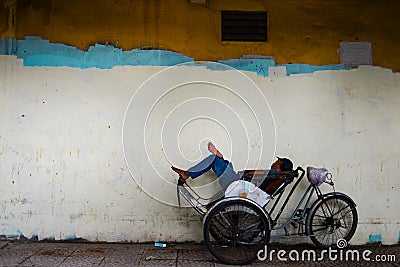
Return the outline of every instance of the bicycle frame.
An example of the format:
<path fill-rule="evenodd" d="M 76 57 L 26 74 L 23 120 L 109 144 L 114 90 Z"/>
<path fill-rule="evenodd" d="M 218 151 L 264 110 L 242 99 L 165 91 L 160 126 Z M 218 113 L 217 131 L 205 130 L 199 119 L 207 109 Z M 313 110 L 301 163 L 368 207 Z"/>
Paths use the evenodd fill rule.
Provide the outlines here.
<path fill-rule="evenodd" d="M 281 225 L 276 225 L 278 220 L 290 199 L 297 187 L 304 177 L 305 171 L 301 168 L 302 174 L 290 191 L 276 216 L 272 219 L 272 214 L 279 202 L 284 192 L 284 188 L 279 191 L 279 187 L 276 191 L 279 192 L 271 197 L 278 196 L 271 209 L 267 210 L 271 217 L 273 227 L 272 230 L 279 230 L 283 229 L 286 233 L 283 235 L 273 235 L 270 237 L 284 237 L 288 238 L 299 237 L 307 237 L 312 236 L 305 233 L 304 229 L 305 225 L 305 221 L 307 213 L 311 205 L 311 199 L 315 192 L 317 199 L 324 197 L 321 191 L 316 185 L 310 183 L 296 207 L 287 221 Z M 297 226 L 297 234 L 290 234 L 289 230 L 287 229 L 290 224 Z M 330 185 L 333 186 L 333 182 L 329 182 Z M 305 204 L 303 204 L 305 200 Z"/>
<path fill-rule="evenodd" d="M 272 230 L 285 230 L 285 235 L 271 235 L 271 237 L 284 237 L 288 238 L 297 237 L 307 237 L 312 236 L 305 233 L 305 221 L 308 210 L 312 205 L 311 200 L 313 195 L 316 194 L 318 200 L 324 196 L 319 188 L 315 185 L 310 183 L 296 207 L 287 221 L 281 225 L 276 225 L 278 220 L 300 182 L 302 181 L 305 175 L 305 170 L 298 166 L 297 171 L 303 172 L 297 180 L 281 206 L 277 215 L 273 219 L 272 215 L 280 200 L 286 188 L 291 182 L 283 184 L 274 191 L 271 196 L 271 199 L 277 198 L 270 210 L 266 209 L 267 205 L 262 208 L 269 213 Z M 223 190 L 211 198 L 209 199 L 204 198 L 197 194 L 190 186 L 183 182 L 179 182 L 177 189 L 178 202 L 180 207 L 180 196 L 182 196 L 202 217 L 207 213 L 208 209 L 212 205 L 213 201 L 223 198 Z M 291 234 L 288 229 L 289 224 L 297 224 L 297 234 Z M 332 186 L 333 186 L 333 182 L 326 182 Z M 336 192 L 329 192 L 328 194 L 333 194 Z M 203 203 L 209 201 L 208 205 Z"/>
<path fill-rule="evenodd" d="M 277 225 L 277 223 L 293 194 L 304 177 L 306 172 L 303 168 L 300 167 L 288 173 L 282 173 L 279 178 L 286 180 L 269 196 L 276 201 L 269 201 L 264 207 L 250 199 L 233 196 L 225 198 L 224 190 L 210 198 L 206 199 L 197 194 L 183 179 L 179 179 L 177 188 L 178 204 L 181 196 L 203 217 L 203 224 L 209 225 L 211 220 L 218 222 L 216 216 L 222 216 L 236 210 L 226 209 L 224 211 L 223 207 L 231 205 L 238 205 L 240 210 L 244 210 L 239 206 L 246 206 L 245 202 L 251 202 L 257 210 L 262 209 L 263 213 L 252 212 L 262 218 L 256 220 L 250 227 L 257 226 L 263 228 L 258 233 L 264 233 L 268 240 L 264 240 L 266 245 L 270 238 L 299 238 L 309 237 L 316 246 L 324 249 L 328 247 L 336 245 L 338 240 L 343 239 L 349 241 L 354 234 L 357 227 L 357 221 L 358 217 L 355 203 L 350 197 L 345 194 L 335 191 L 334 184 L 329 176 L 324 177 L 324 182 L 332 186 L 333 190 L 323 195 L 319 187 L 320 183 L 313 184 L 313 176 L 309 176 L 310 183 L 288 219 L 283 224 Z M 203 232 L 207 246 L 211 253 L 218 259 L 225 261 L 221 257 L 225 250 L 217 251 L 213 249 L 212 241 L 218 243 L 221 248 L 229 246 L 230 242 L 226 243 L 214 228 L 203 227 Z M 229 234 L 229 240 L 235 240 L 247 231 L 247 228 L 242 228 L 230 221 L 227 223 L 218 223 L 226 227 Z M 289 184 L 292 184 L 295 178 L 298 178 L 283 202 L 281 200 L 285 190 Z M 257 185 L 256 177 L 252 176 L 242 179 Z M 273 214 L 279 204 L 280 207 L 274 219 Z M 268 221 L 268 228 L 263 227 L 265 221 Z M 332 205 L 328 203 L 339 203 L 343 206 Z M 270 233 L 274 230 L 279 232 L 274 235 Z M 344 232 L 336 230 L 340 228 L 345 228 Z M 268 203 L 272 204 L 271 209 L 268 209 Z M 319 236 L 329 236 L 327 239 Z M 288 226 L 293 225 L 295 230 Z M 243 222 L 247 221 L 245 216 Z M 284 233 L 278 231 L 283 229 Z M 318 199 L 313 199 L 314 195 Z"/>
<path fill-rule="evenodd" d="M 210 206 L 209 205 L 217 200 L 221 199 L 224 195 L 224 191 L 221 191 L 216 194 L 210 198 L 205 198 L 196 193 L 191 187 L 184 182 L 178 180 L 177 191 L 178 205 L 181 206 L 180 196 L 182 196 L 192 208 L 202 216 L 204 216 L 207 212 L 208 211 L 207 206 Z"/>

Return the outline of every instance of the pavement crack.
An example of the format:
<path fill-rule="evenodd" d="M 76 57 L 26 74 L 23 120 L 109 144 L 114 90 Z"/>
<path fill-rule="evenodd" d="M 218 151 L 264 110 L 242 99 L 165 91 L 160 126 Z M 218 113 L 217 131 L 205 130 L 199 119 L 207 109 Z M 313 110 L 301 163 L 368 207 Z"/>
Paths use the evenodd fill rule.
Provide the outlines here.
<path fill-rule="evenodd" d="M 104 256 L 101 261 L 100 261 L 98 265 L 100 266 L 105 260 L 106 258 L 106 256 Z"/>
<path fill-rule="evenodd" d="M 78 247 L 76 247 L 72 252 L 61 261 L 59 265 L 61 265 L 69 258 L 78 250 Z"/>
<path fill-rule="evenodd" d="M 33 253 L 31 254 L 25 258 L 20 262 L 19 261 L 18 265 L 21 265 L 28 260 L 35 254 Z"/>
<path fill-rule="evenodd" d="M 0 241 L 0 249 L 2 249 L 6 247 L 7 245 L 8 247 L 9 242 L 7 242 L 1 243 Z"/>

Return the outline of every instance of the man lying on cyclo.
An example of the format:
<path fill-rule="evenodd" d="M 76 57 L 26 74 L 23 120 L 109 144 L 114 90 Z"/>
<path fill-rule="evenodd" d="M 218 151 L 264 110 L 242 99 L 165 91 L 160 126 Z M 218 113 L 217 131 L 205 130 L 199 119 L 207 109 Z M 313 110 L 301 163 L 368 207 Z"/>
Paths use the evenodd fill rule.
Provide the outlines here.
<path fill-rule="evenodd" d="M 190 177 L 193 179 L 207 172 L 212 169 L 219 179 L 219 183 L 224 190 L 226 190 L 230 184 L 241 179 L 241 174 L 234 171 L 232 163 L 224 159 L 222 154 L 210 141 L 208 144 L 208 149 L 212 154 L 207 157 L 194 166 L 187 170 L 183 170 L 172 166 L 171 169 L 180 175 L 180 181 L 185 181 Z M 259 187 L 260 189 L 269 194 L 286 180 L 280 176 L 283 174 L 290 173 L 293 169 L 293 164 L 288 158 L 278 158 L 271 166 L 271 170 L 269 170 L 267 175 L 263 182 Z"/>

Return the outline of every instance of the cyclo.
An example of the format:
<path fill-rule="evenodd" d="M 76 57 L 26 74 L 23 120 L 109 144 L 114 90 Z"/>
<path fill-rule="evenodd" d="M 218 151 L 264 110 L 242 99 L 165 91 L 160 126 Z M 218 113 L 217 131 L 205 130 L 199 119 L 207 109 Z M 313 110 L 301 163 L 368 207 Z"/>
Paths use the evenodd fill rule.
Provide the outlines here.
<path fill-rule="evenodd" d="M 278 220 L 296 189 L 305 176 L 306 171 L 300 166 L 289 173 L 281 175 L 284 182 L 265 198 L 250 197 L 251 194 L 238 194 L 234 189 L 229 192 L 229 188 L 224 192 L 222 191 L 210 198 L 204 198 L 199 195 L 184 181 L 178 180 L 177 193 L 179 206 L 181 195 L 203 218 L 203 229 L 204 241 L 211 254 L 219 261 L 226 264 L 241 265 L 253 262 L 257 257 L 257 253 L 265 248 L 271 237 L 284 238 L 309 237 L 316 246 L 323 249 L 336 245 L 338 241 L 349 241 L 353 236 L 357 227 L 358 217 L 355 203 L 348 195 L 335 191 L 332 175 L 325 169 L 307 168 L 307 176 L 309 184 L 290 216 L 284 223 L 278 225 Z M 250 190 L 256 188 L 265 176 L 265 171 L 259 170 L 244 170 L 239 181 Z M 276 210 L 281 201 L 285 191 L 296 178 L 297 179 L 278 210 Z M 319 187 L 323 183 L 330 185 L 333 191 L 323 194 Z M 283 232 L 283 234 L 271 235 L 271 231 Z M 274 200 L 272 207 L 268 207 L 269 199 Z M 277 211 L 276 215 L 272 217 L 273 212 Z M 316 196 L 315 200 L 311 199 Z"/>

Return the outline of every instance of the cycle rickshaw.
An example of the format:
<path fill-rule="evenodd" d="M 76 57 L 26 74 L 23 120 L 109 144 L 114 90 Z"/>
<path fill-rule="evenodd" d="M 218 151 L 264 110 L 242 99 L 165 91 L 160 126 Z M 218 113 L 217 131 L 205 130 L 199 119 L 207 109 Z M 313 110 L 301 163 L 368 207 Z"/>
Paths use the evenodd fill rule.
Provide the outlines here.
<path fill-rule="evenodd" d="M 278 225 L 278 221 L 294 191 L 305 176 L 306 171 L 301 167 L 297 167 L 297 169 L 283 175 L 284 182 L 265 198 L 252 198 L 247 195 L 226 194 L 229 188 L 224 192 L 220 192 L 210 198 L 204 198 L 199 195 L 185 182 L 178 180 L 177 193 L 179 205 L 181 195 L 203 218 L 203 227 L 204 241 L 208 249 L 217 260 L 226 264 L 241 265 L 250 263 L 256 259 L 259 251 L 264 249 L 269 242 L 271 237 L 309 237 L 316 246 L 323 249 L 336 245 L 339 239 L 349 241 L 355 233 L 358 221 L 358 216 L 355 202 L 345 194 L 335 191 L 331 174 L 325 169 L 307 168 L 307 177 L 310 184 L 304 193 L 290 217 L 285 223 Z M 253 184 L 253 191 L 265 177 L 265 171 L 243 170 L 241 178 L 238 182 L 248 186 Z M 297 177 L 297 180 L 281 205 L 275 217 L 271 217 L 282 197 L 285 190 Z M 322 183 L 326 183 L 333 187 L 333 191 L 323 194 L 319 188 Z M 271 231 L 281 230 L 284 234 L 271 235 Z M 274 200 L 271 208 L 267 207 L 270 198 Z M 316 200 L 311 202 L 312 196 L 316 196 Z"/>

